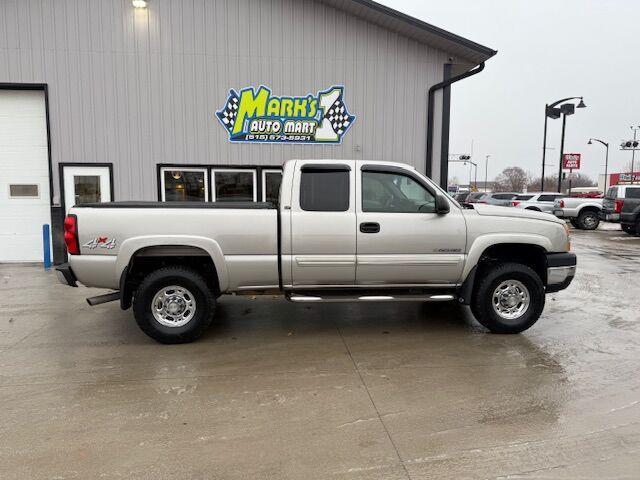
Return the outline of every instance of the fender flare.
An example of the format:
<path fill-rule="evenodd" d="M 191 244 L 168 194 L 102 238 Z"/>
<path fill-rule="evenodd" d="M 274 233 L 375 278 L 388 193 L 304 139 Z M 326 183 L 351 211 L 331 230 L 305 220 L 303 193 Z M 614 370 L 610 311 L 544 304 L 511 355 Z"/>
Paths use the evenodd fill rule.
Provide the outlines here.
<path fill-rule="evenodd" d="M 482 235 L 476 238 L 472 244 L 469 250 L 461 278 L 461 281 L 465 281 L 473 268 L 477 265 L 483 253 L 489 248 L 496 245 L 505 244 L 516 244 L 531 245 L 540 247 L 547 252 L 552 251 L 553 246 L 551 240 L 545 236 L 537 234 L 527 233 L 520 234 L 506 233 L 495 233 Z"/>
<path fill-rule="evenodd" d="M 227 267 L 223 252 L 218 243 L 214 240 L 209 238 L 197 236 L 173 235 L 151 235 L 147 236 L 140 236 L 129 238 L 121 244 L 118 252 L 116 266 L 116 278 L 120 279 L 124 271 L 129 267 L 131 260 L 137 252 L 144 248 L 160 246 L 186 246 L 199 248 L 206 252 L 211 258 L 216 269 L 220 291 L 223 292 L 228 288 L 229 278 Z"/>

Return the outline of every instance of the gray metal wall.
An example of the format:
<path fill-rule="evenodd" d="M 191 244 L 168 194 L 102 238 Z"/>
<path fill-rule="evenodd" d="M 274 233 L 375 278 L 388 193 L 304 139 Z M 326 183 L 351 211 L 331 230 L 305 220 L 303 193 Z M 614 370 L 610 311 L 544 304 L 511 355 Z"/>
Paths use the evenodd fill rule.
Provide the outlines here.
<path fill-rule="evenodd" d="M 147 10 L 135 10 L 129 0 L 0 0 L 0 82 L 49 84 L 52 155 L 54 162 L 54 203 L 59 202 L 58 162 L 113 162 L 116 199 L 157 199 L 156 163 L 199 164 L 244 164 L 275 165 L 291 158 L 360 158 L 408 162 L 424 170 L 426 146 L 426 104 L 428 87 L 442 80 L 447 54 L 313 0 L 150 0 Z M 228 135 L 213 115 L 225 102 L 229 89 L 262 84 L 271 87 L 274 95 L 306 95 L 339 83 L 345 86 L 345 102 L 356 120 L 341 146 L 229 144 Z"/>

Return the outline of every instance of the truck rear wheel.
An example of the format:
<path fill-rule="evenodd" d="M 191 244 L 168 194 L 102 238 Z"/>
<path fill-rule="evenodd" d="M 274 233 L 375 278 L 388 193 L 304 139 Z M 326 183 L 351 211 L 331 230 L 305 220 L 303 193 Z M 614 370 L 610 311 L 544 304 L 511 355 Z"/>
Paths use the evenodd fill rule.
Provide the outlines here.
<path fill-rule="evenodd" d="M 493 267 L 484 274 L 475 291 L 471 306 L 472 312 L 477 320 L 484 326 L 494 333 L 508 334 L 519 333 L 531 327 L 539 318 L 543 310 L 545 302 L 545 293 L 542 281 L 536 272 L 527 266 L 516 263 L 504 263 Z"/>
<path fill-rule="evenodd" d="M 209 326 L 212 320 L 215 308 L 215 298 L 208 284 L 200 274 L 190 269 L 179 267 L 165 267 L 154 271 L 147 275 L 140 284 L 135 293 L 133 304 L 134 315 L 138 325 L 145 334 L 161 343 L 174 344 L 192 342 L 201 336 Z"/>
<path fill-rule="evenodd" d="M 590 210 L 581 212 L 577 219 L 577 222 L 580 228 L 586 230 L 595 230 L 598 226 L 600 221 L 598 215 L 595 211 Z"/>

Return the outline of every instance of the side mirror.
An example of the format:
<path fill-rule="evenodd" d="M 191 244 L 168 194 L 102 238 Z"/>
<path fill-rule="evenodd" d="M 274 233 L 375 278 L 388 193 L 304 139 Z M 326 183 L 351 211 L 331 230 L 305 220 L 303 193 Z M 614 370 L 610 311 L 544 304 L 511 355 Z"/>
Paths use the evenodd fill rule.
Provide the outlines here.
<path fill-rule="evenodd" d="M 450 207 L 449 203 L 445 197 L 441 195 L 437 195 L 436 198 L 436 213 L 440 215 L 448 214 L 450 211 Z"/>

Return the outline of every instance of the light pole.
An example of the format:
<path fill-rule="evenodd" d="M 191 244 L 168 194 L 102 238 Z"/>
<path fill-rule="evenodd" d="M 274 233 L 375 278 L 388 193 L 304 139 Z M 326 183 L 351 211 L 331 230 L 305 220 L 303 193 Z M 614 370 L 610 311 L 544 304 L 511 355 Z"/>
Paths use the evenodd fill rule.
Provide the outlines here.
<path fill-rule="evenodd" d="M 484 189 L 485 193 L 487 192 L 488 176 L 488 162 L 491 155 L 486 155 L 485 166 L 485 180 Z"/>
<path fill-rule="evenodd" d="M 636 148 L 635 148 L 637 137 L 637 132 L 640 128 L 640 126 L 636 127 L 631 126 L 630 128 L 634 133 L 634 147 L 632 150 L 631 174 L 631 184 L 635 183 L 634 182 L 634 166 L 635 154 Z"/>
<path fill-rule="evenodd" d="M 572 100 L 580 99 L 580 101 L 576 108 L 585 108 L 586 106 L 583 101 L 583 97 L 568 97 L 546 105 L 545 106 L 545 119 L 544 126 L 543 147 L 542 164 L 541 187 L 541 191 L 544 191 L 545 171 L 546 161 L 546 152 L 547 148 L 546 144 L 547 138 L 547 126 L 548 118 L 556 119 L 560 117 L 562 113 L 562 109 L 556 106 L 560 104 Z"/>
<path fill-rule="evenodd" d="M 599 139 L 594 138 L 590 138 L 588 142 L 589 146 L 590 145 L 595 141 L 600 143 L 606 147 L 605 166 L 605 170 L 604 189 L 603 193 L 606 195 L 607 190 L 608 172 L 608 165 L 609 147 L 609 143 L 603 141 Z"/>
<path fill-rule="evenodd" d="M 477 190 L 477 171 L 478 165 L 471 160 L 471 155 L 467 154 L 451 154 L 448 162 L 455 163 L 463 163 L 463 165 L 470 164 L 469 177 L 469 191 L 471 191 L 472 179 L 472 167 L 475 167 L 475 186 Z"/>

